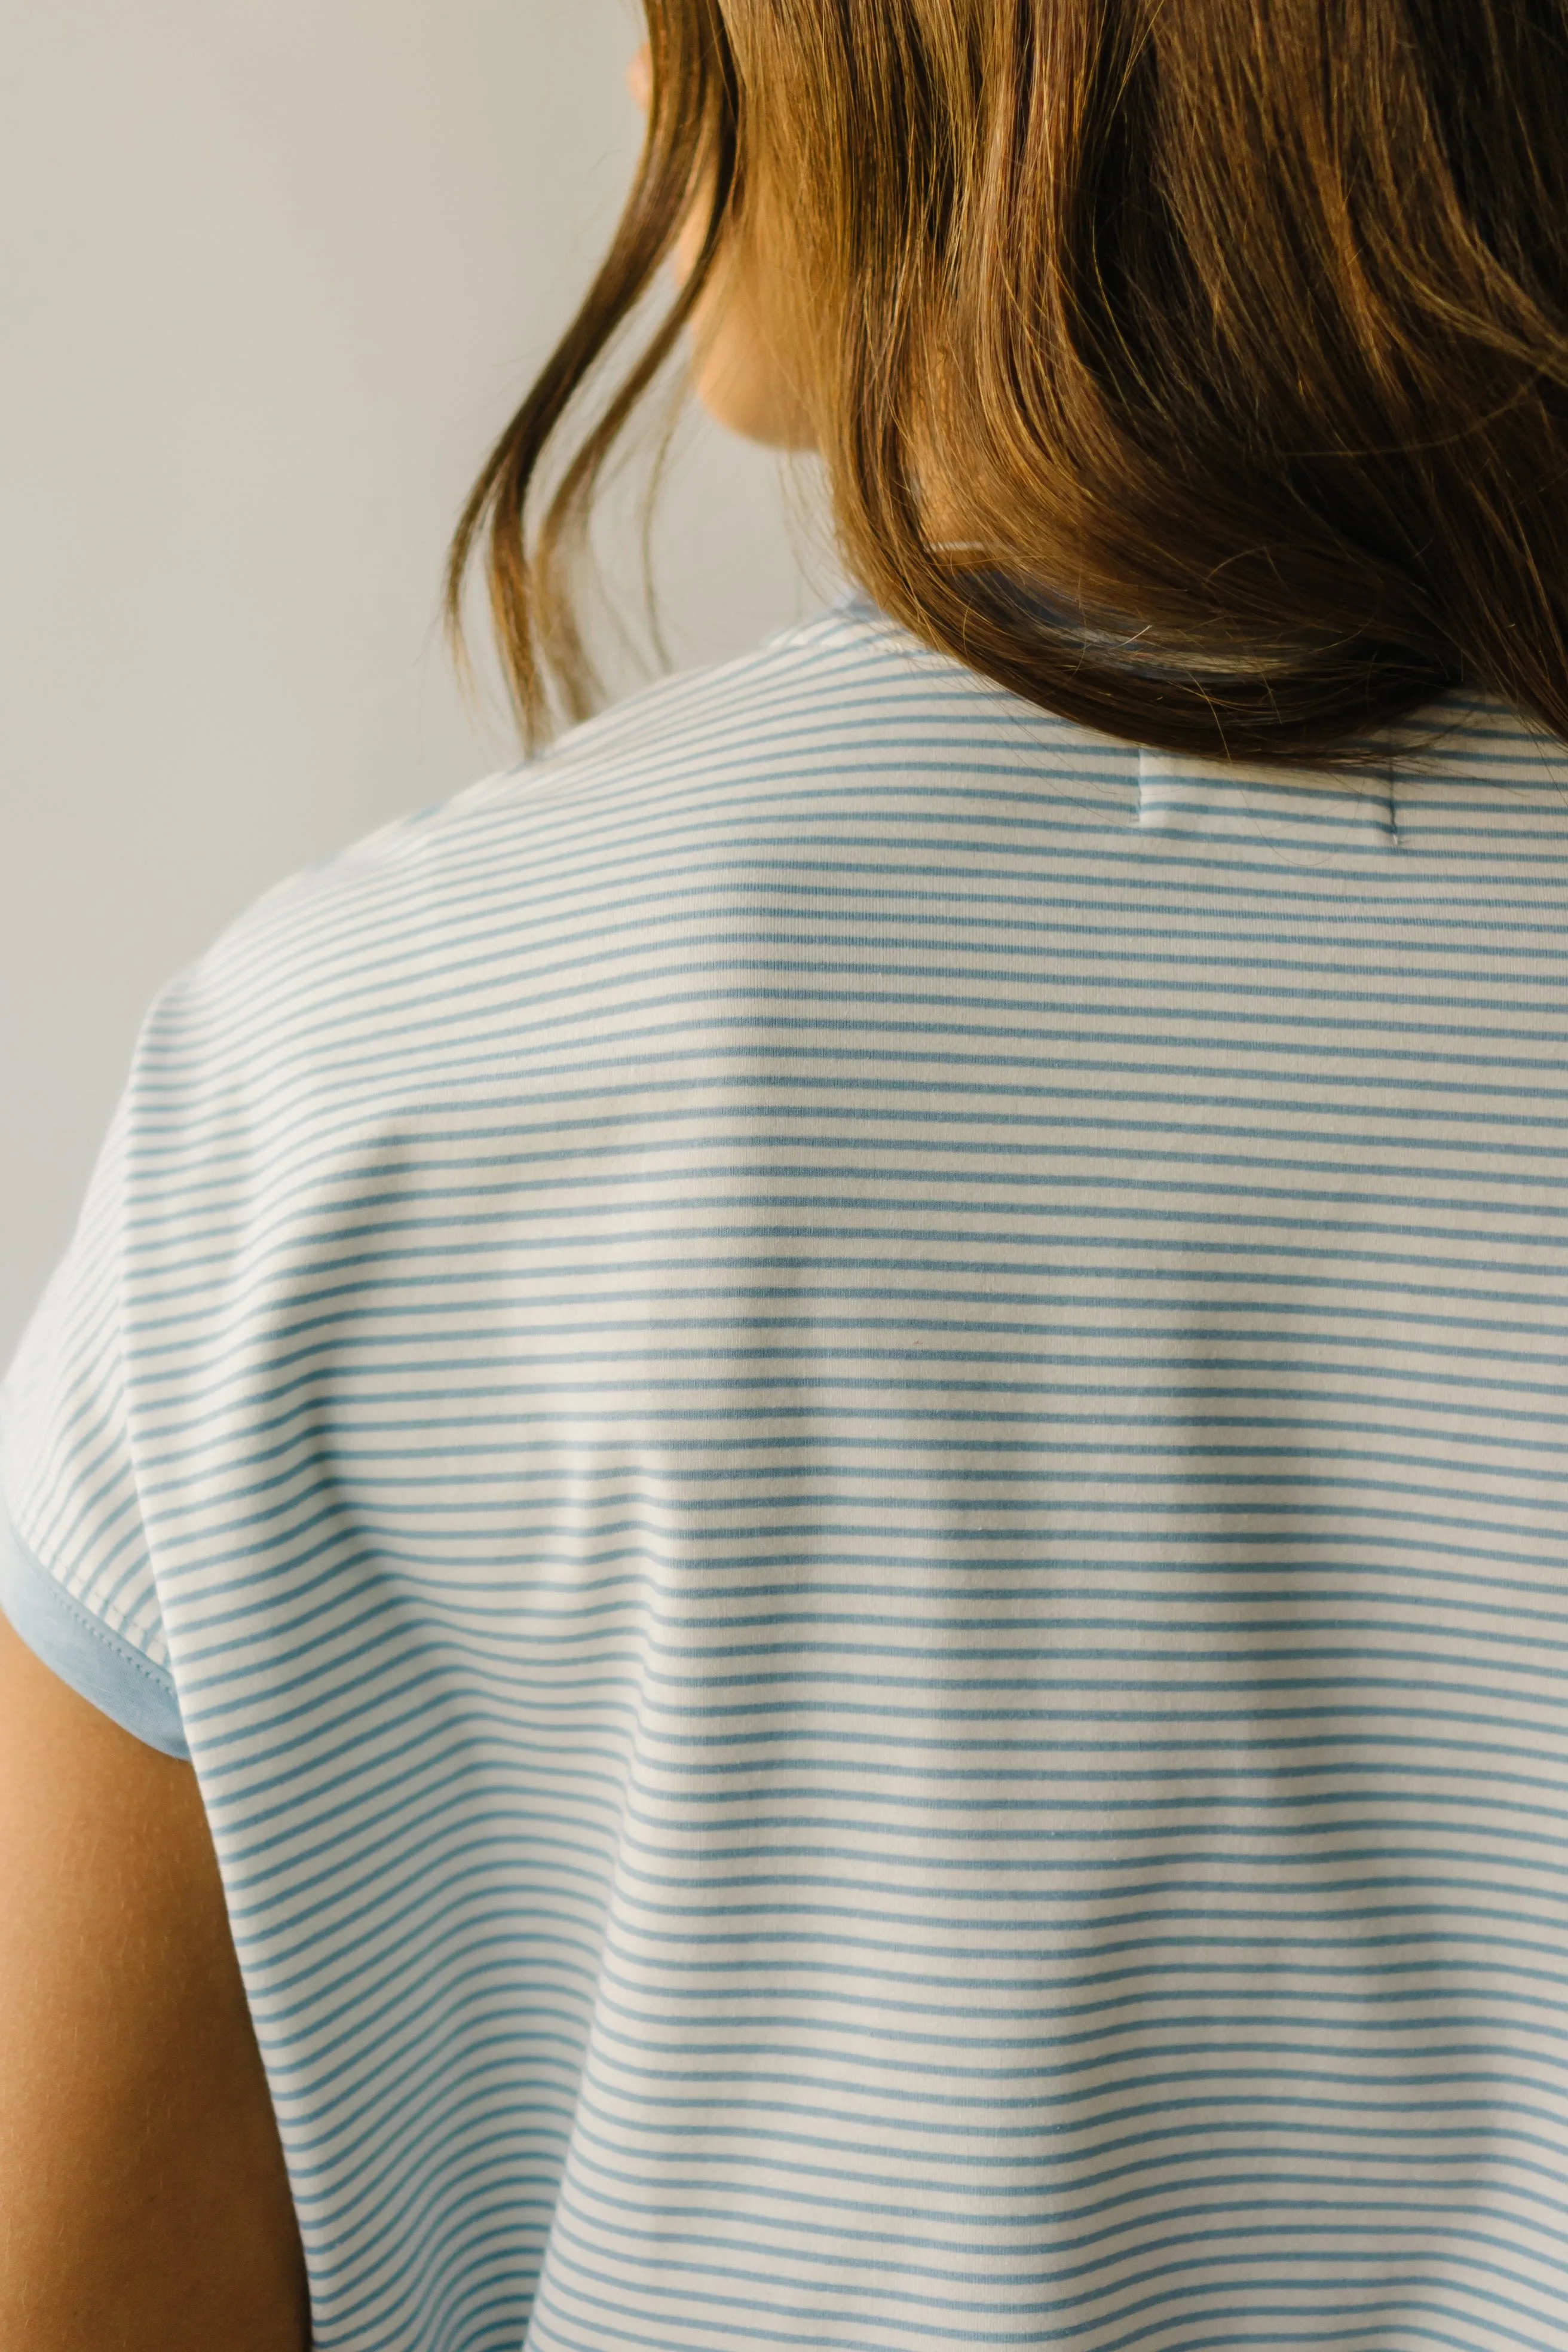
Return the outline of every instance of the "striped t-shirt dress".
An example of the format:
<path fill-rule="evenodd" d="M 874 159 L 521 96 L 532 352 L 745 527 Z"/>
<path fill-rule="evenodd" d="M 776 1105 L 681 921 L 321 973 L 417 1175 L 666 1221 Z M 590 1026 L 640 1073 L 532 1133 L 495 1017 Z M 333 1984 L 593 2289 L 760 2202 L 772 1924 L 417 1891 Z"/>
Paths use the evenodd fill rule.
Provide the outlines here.
<path fill-rule="evenodd" d="M 153 1008 L 74 1242 L 12 1366 L 0 1432 L 5 1611 L 55 1671 L 142 1739 L 195 1763 L 301 2220 L 321 2352 L 1563 2352 L 1568 2328 L 1568 754 L 1484 697 L 1455 693 L 1351 778 L 1215 769 L 1110 741 L 1012 699 L 851 599 L 736 663 L 660 684 L 524 764 L 275 888 Z"/>

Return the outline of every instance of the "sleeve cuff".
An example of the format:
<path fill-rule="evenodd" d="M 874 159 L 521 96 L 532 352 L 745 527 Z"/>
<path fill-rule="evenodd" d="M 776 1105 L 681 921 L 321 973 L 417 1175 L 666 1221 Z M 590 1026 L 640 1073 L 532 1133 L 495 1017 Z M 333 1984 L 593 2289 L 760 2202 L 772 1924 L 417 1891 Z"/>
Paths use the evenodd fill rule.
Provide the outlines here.
<path fill-rule="evenodd" d="M 142 1742 L 174 1758 L 190 1759 L 173 1675 L 150 1661 L 70 1596 L 19 1538 L 0 1499 L 0 1607 L 15 1632 L 39 1660 L 77 1693 Z"/>

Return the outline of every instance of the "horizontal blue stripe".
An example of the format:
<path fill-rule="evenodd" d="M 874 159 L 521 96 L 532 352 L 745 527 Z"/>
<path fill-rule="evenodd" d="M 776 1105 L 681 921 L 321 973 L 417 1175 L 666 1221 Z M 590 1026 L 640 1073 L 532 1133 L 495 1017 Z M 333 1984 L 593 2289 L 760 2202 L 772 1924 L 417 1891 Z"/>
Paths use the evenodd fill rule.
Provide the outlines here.
<path fill-rule="evenodd" d="M 36 1656 L 81 1697 L 142 1742 L 174 1759 L 190 1758 L 173 1675 L 151 1661 L 70 1595 L 21 1540 L 0 1496 L 0 1611 Z"/>
<path fill-rule="evenodd" d="M 1058 2341 L 1092 2352 L 1554 2347 L 1568 2294 L 1568 1483 L 1554 1461 L 1568 1421 L 1568 759 L 1474 690 L 1427 713 L 1440 740 L 1354 786 L 1165 760 L 1027 709 L 850 602 L 731 666 L 655 688 L 528 764 L 401 823 L 269 895 L 154 1006 L 72 1251 L 6 1388 L 0 1439 L 36 1606 L 174 1648 L 310 2267 L 318 2351 L 825 2351 Z"/>

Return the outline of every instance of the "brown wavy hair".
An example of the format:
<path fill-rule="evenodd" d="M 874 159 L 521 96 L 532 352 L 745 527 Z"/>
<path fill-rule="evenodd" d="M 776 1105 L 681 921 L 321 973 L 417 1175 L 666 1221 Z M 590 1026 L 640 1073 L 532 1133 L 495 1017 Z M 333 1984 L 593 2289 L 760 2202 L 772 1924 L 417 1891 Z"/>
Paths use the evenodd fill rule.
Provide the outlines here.
<path fill-rule="evenodd" d="M 842 560 L 876 604 L 922 638 L 1036 704 L 1116 736 L 1176 751 L 1253 759 L 1336 758 L 1456 682 L 1489 689 L 1568 738 L 1568 0 L 647 0 L 653 89 L 645 148 L 615 241 L 580 310 L 481 473 L 450 550 L 447 609 L 457 629 L 466 573 L 481 547 L 497 632 L 527 740 L 592 707 L 596 689 L 574 603 L 595 489 L 711 277 L 738 253 L 764 258 L 823 459 Z M 704 252 L 685 287 L 642 326 L 677 236 L 696 204 L 709 208 Z M 629 331 L 643 343 L 591 415 L 584 408 Z"/>

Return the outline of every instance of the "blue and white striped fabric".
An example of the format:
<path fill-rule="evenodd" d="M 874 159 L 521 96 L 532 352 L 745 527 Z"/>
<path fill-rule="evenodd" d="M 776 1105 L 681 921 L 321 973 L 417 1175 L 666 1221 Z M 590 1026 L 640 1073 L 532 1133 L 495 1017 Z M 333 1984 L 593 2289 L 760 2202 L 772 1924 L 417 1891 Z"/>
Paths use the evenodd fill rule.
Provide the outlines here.
<path fill-rule="evenodd" d="M 1568 762 L 1498 705 L 1455 696 L 1430 748 L 1348 786 L 1139 754 L 1020 705 L 851 602 L 730 667 L 661 685 L 560 746 L 274 891 L 155 1006 L 76 1242 L 15 1364 L 5 1407 L 5 1606 L 46 1658 L 142 1738 L 195 1759 L 307 2242 L 321 2352 L 915 2352 L 1047 2346 L 1073 2352 L 1561 2352 L 1568 2336 Z"/>

